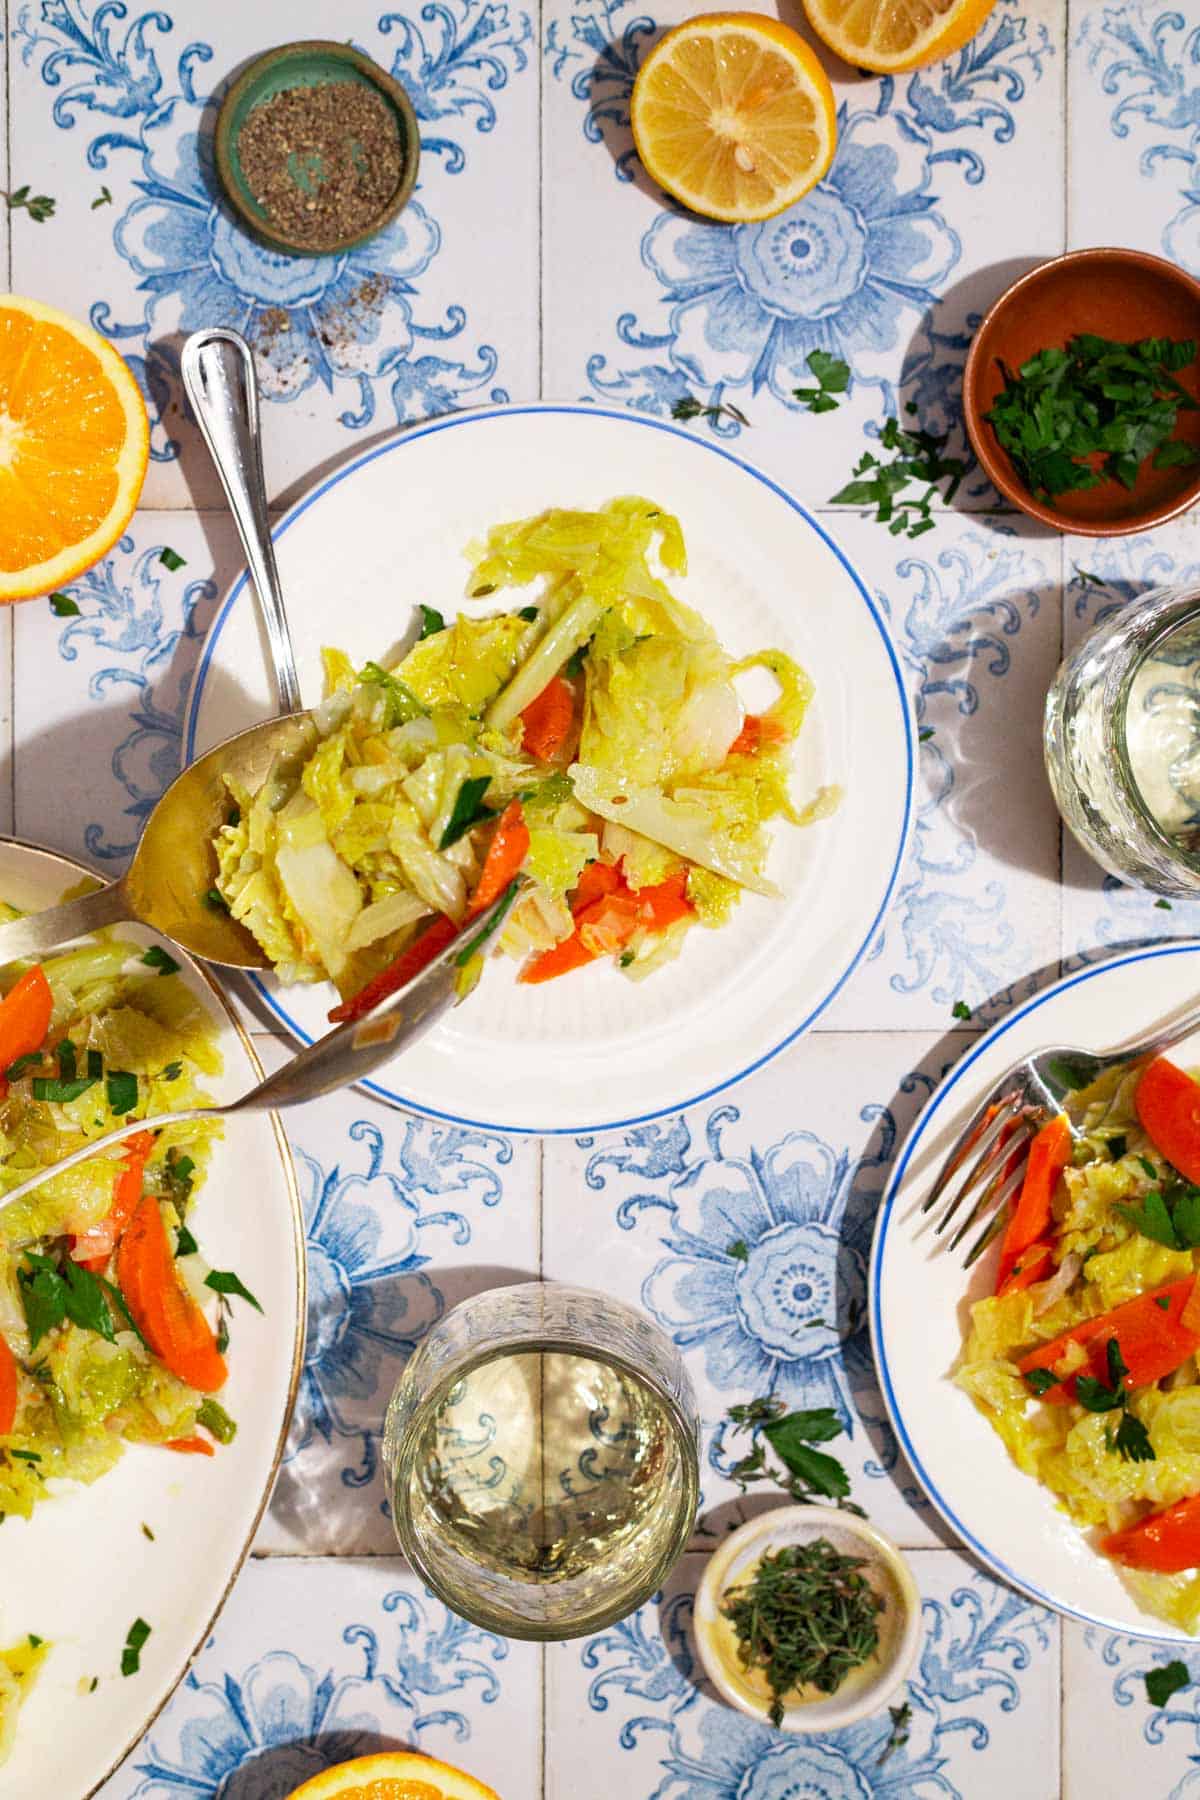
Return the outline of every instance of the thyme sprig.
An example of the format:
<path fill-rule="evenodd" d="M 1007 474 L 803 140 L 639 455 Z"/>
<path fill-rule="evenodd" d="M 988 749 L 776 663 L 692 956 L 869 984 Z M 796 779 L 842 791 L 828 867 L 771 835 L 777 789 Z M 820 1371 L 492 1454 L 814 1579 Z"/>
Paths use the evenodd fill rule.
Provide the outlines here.
<path fill-rule="evenodd" d="M 764 1554 L 749 1580 L 727 1590 L 720 1608 L 733 1627 L 743 1667 L 763 1671 L 772 1695 L 769 1717 L 777 1727 L 783 1720 L 783 1696 L 809 1685 L 826 1694 L 834 1693 L 850 1672 L 863 1666 L 878 1650 L 879 1638 L 878 1618 L 886 1603 L 862 1572 L 868 1560 L 839 1552 L 829 1540 L 821 1536 L 806 1543 L 790 1544 Z"/>

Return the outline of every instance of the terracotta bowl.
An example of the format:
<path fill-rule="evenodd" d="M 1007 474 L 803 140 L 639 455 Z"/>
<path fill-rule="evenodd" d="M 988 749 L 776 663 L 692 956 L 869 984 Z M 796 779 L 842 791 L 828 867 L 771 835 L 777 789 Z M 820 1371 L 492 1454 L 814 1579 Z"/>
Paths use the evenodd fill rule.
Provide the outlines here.
<path fill-rule="evenodd" d="M 1090 333 L 1125 342 L 1156 336 L 1200 340 L 1200 283 L 1169 261 L 1132 250 L 1100 248 L 1072 252 L 1038 267 L 1015 282 L 990 309 L 973 340 L 964 370 L 963 402 L 966 427 L 979 462 L 997 490 L 1025 513 L 1063 532 L 1112 537 L 1144 530 L 1179 514 L 1200 499 L 1200 464 L 1157 470 L 1146 461 L 1132 491 L 1115 481 L 1057 496 L 1053 504 L 1032 497 L 984 417 L 1004 385 L 1001 362 L 1014 371 L 1040 349 L 1063 347 L 1074 334 Z M 1175 435 L 1200 448 L 1200 412 L 1180 411 Z M 1195 362 L 1176 377 L 1188 391 L 1200 399 L 1200 366 Z"/>

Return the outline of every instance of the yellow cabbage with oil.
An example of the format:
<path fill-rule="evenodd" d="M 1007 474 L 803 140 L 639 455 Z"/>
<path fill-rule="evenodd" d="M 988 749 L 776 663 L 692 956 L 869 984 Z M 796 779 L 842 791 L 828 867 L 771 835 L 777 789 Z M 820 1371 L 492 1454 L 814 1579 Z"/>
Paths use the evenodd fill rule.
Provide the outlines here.
<path fill-rule="evenodd" d="M 1083 1263 L 1067 1292 L 1043 1308 L 1048 1283 L 973 1303 L 965 1347 L 953 1378 L 991 1422 L 1018 1468 L 1051 1489 L 1063 1511 L 1097 1538 L 1200 1490 L 1200 1372 L 1193 1357 L 1159 1385 L 1134 1390 L 1128 1409 L 1147 1428 L 1154 1460 L 1126 1461 L 1113 1449 L 1114 1414 L 1088 1412 L 1079 1404 L 1051 1405 L 1036 1399 L 1016 1365 L 1031 1349 L 1141 1294 L 1194 1273 L 1200 1264 L 1197 1251 L 1175 1249 L 1142 1235 L 1120 1208 L 1135 1207 L 1170 1174 L 1138 1122 L 1132 1100 L 1134 1078 L 1109 1078 L 1080 1098 L 1079 1123 L 1084 1134 L 1055 1196 L 1056 1263 L 1073 1254 Z M 1171 1576 L 1114 1566 L 1142 1608 L 1193 1632 L 1200 1629 L 1200 1571 Z M 1083 1366 L 1088 1355 L 1078 1347 L 1061 1367 Z"/>

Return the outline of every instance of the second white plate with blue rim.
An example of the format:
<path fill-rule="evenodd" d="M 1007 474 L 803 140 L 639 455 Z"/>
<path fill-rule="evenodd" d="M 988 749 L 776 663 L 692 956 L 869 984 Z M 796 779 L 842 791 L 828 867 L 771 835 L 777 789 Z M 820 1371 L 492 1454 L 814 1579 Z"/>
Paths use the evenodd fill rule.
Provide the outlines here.
<path fill-rule="evenodd" d="M 537 405 L 453 415 L 391 439 L 330 476 L 288 514 L 275 532 L 278 558 L 305 701 L 321 698 L 321 647 L 338 644 L 356 663 L 387 658 L 422 601 L 451 617 L 462 600 L 468 568 L 464 550 L 495 524 L 558 506 L 594 507 L 619 494 L 642 493 L 681 518 L 690 570 L 676 590 L 710 621 L 735 656 L 772 645 L 796 656 L 815 680 L 816 696 L 797 747 L 794 787 L 801 801 L 826 782 L 843 788 L 835 816 L 803 831 L 779 824 L 770 871 L 786 895 L 778 902 L 747 894 L 729 927 L 691 933 L 678 960 L 636 985 L 606 963 L 537 989 L 517 986 L 514 965 L 494 959 L 475 995 L 368 1087 L 389 1102 L 470 1125 L 507 1131 L 584 1132 L 636 1123 L 708 1097 L 767 1060 L 800 1034 L 832 1000 L 871 945 L 901 866 L 912 810 L 915 736 L 901 672 L 880 607 L 825 529 L 777 484 L 726 450 L 657 420 L 585 406 Z M 184 745 L 188 760 L 273 711 L 275 700 L 255 607 L 243 576 L 232 590 L 211 627 L 189 702 Z M 334 994 L 328 986 L 283 988 L 270 977 L 253 978 L 263 1004 L 303 1043 L 321 1034 Z M 503 593 L 472 605 L 483 614 L 509 602 Z"/>
<path fill-rule="evenodd" d="M 992 1290 L 995 1250 L 968 1272 L 922 1219 L 920 1208 L 955 1138 L 989 1088 L 1015 1061 L 1039 1049 L 1062 1045 L 1102 1050 L 1147 1034 L 1193 1001 L 1200 982 L 1200 942 L 1184 941 L 1138 949 L 1070 975 L 1027 1002 L 986 1033 L 942 1081 L 905 1141 L 878 1217 L 871 1261 L 870 1326 L 880 1385 L 899 1444 L 933 1506 L 968 1548 L 1005 1580 L 1061 1613 L 1117 1631 L 1164 1642 L 1191 1641 L 1185 1633 L 1142 1610 L 1123 1583 L 1117 1566 L 1093 1548 L 1085 1532 L 1057 1507 L 1054 1494 L 1018 1469 L 990 1424 L 949 1376 L 961 1352 L 968 1304 Z M 1186 1067 L 1200 1062 L 1200 1034 L 1170 1053 Z"/>

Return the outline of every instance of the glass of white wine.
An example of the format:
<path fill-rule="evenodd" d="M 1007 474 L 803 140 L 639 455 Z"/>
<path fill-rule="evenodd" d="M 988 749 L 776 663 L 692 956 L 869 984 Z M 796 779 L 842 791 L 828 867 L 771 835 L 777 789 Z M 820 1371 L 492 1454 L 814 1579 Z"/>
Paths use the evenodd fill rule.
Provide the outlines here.
<path fill-rule="evenodd" d="M 388 1408 L 383 1446 L 395 1527 L 408 1561 L 454 1612 L 501 1635 L 549 1641 L 591 1633 L 629 1614 L 657 1589 L 689 1539 L 699 1498 L 699 1418 L 691 1384 L 675 1347 L 645 1316 L 604 1294 L 560 1284 L 533 1282 L 480 1294 L 460 1304 L 432 1328 L 407 1365 Z"/>

